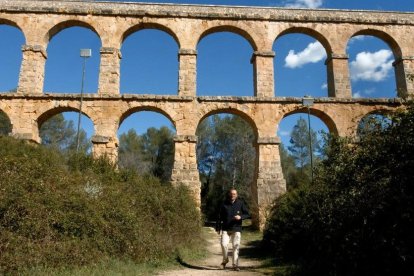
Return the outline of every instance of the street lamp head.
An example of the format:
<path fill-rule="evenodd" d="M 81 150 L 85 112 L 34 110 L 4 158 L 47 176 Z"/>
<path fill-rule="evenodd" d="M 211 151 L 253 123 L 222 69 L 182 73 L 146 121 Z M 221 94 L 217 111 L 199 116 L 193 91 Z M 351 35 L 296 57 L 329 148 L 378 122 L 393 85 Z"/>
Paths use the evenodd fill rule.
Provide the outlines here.
<path fill-rule="evenodd" d="M 313 106 L 314 102 L 314 98 L 310 97 L 312 96 L 306 95 L 302 98 L 302 102 L 303 106 L 308 107 L 308 108 L 312 106 Z"/>
<path fill-rule="evenodd" d="M 91 49 L 80 49 L 80 56 L 84 58 L 87 58 L 91 57 Z"/>

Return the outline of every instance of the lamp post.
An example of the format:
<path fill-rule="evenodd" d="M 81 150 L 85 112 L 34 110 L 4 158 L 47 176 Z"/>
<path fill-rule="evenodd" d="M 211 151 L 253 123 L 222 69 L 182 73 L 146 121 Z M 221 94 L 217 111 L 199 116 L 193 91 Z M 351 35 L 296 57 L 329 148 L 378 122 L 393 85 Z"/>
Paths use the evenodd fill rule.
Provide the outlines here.
<path fill-rule="evenodd" d="M 80 104 L 78 117 L 77 132 L 77 137 L 76 152 L 80 151 L 79 150 L 80 140 L 80 130 L 81 118 L 83 99 L 84 85 L 85 75 L 86 59 L 90 57 L 91 57 L 91 49 L 81 49 L 80 52 L 80 57 L 84 58 L 83 59 L 83 67 L 82 74 L 81 87 Z"/>
<path fill-rule="evenodd" d="M 308 119 L 308 126 L 309 144 L 310 158 L 311 176 L 311 182 L 313 182 L 313 160 L 312 141 L 311 129 L 310 116 L 310 107 L 313 106 L 314 102 L 314 98 L 310 97 L 312 96 L 305 95 L 302 99 L 302 102 L 303 106 L 307 107 Z"/>

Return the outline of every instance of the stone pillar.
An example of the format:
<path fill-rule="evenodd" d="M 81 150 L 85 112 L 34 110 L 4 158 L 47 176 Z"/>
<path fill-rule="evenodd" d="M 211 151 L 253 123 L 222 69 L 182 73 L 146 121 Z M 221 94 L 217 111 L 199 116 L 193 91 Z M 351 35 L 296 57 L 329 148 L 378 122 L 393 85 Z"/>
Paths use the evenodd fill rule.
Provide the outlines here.
<path fill-rule="evenodd" d="M 179 66 L 179 73 L 178 96 L 196 96 L 196 86 L 197 80 L 196 82 L 197 68 L 197 51 L 192 49 L 180 49 L 178 54 Z"/>
<path fill-rule="evenodd" d="M 39 133 L 39 126 L 36 119 L 38 114 L 35 112 L 33 103 L 23 100 L 22 100 L 17 104 L 15 105 L 10 114 L 9 118 L 12 124 L 12 131 L 9 135 L 15 138 L 29 141 L 40 144 L 41 140 Z"/>
<path fill-rule="evenodd" d="M 348 57 L 345 53 L 344 55 L 331 53 L 328 57 L 325 63 L 327 67 L 327 73 L 328 95 L 329 97 L 346 98 L 352 98 L 351 86 L 350 82 L 348 61 Z"/>
<path fill-rule="evenodd" d="M 47 57 L 47 53 L 45 49 L 42 45 L 23 45 L 22 48 L 23 56 L 20 70 L 19 83 L 17 90 L 18 93 L 29 94 L 42 94 L 43 92 L 44 78 L 45 64 Z"/>
<path fill-rule="evenodd" d="M 120 88 L 120 65 L 121 53 L 119 49 L 110 47 L 102 47 L 100 51 L 101 56 L 100 63 L 100 67 L 99 84 L 98 93 L 108 95 L 118 95 Z"/>
<path fill-rule="evenodd" d="M 286 192 L 286 183 L 282 171 L 279 148 L 281 143 L 279 137 L 259 137 L 256 146 L 257 150 L 256 163 L 256 184 L 252 186 L 252 198 L 255 205 L 251 207 L 252 221 L 253 225 L 257 228 L 263 230 L 268 215 L 273 202 L 278 196 Z"/>
<path fill-rule="evenodd" d="M 105 157 L 105 156 L 114 164 L 116 164 L 118 160 L 118 139 L 115 135 L 115 137 L 111 137 L 100 135 L 94 135 L 91 139 L 93 146 L 93 150 L 92 150 L 94 158 Z"/>
<path fill-rule="evenodd" d="M 174 137 L 175 147 L 174 164 L 171 179 L 172 184 L 175 186 L 183 185 L 187 187 L 190 191 L 199 209 L 201 205 L 201 199 L 200 195 L 201 191 L 201 184 L 199 178 L 199 173 L 197 167 L 196 146 L 197 140 L 197 136 L 193 135 L 178 135 Z"/>
<path fill-rule="evenodd" d="M 274 51 L 255 51 L 251 59 L 251 63 L 253 64 L 254 78 L 254 95 L 257 97 L 275 97 L 274 86 L 274 70 L 273 63 L 275 55 Z"/>
<path fill-rule="evenodd" d="M 398 59 L 392 64 L 395 68 L 396 79 L 397 91 L 397 96 L 403 98 L 407 98 L 414 99 L 414 56 L 404 56 Z"/>

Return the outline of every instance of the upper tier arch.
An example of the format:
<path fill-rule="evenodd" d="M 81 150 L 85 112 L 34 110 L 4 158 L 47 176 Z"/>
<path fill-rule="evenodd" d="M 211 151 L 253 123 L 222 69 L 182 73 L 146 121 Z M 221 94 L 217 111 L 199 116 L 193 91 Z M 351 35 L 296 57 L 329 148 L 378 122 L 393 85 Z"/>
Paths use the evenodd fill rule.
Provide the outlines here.
<path fill-rule="evenodd" d="M 293 26 L 289 27 L 278 34 L 275 40 L 275 42 L 281 37 L 288 34 L 304 34 L 312 37 L 322 44 L 322 45 L 325 49 L 325 50 L 328 55 L 332 52 L 332 48 L 331 44 L 327 38 L 326 39 L 325 35 L 313 29 L 307 27 Z"/>
<path fill-rule="evenodd" d="M 138 32 L 145 29 L 152 29 L 162 31 L 168 34 L 174 39 L 178 46 L 179 49 L 181 44 L 179 38 L 175 32 L 169 27 L 165 25 L 159 23 L 153 22 L 147 22 L 145 23 L 140 23 L 128 28 L 122 35 L 120 43 L 122 45 L 125 40 L 131 35 L 136 32 Z"/>
<path fill-rule="evenodd" d="M 367 29 L 363 29 L 359 30 L 352 34 L 348 41 L 353 37 L 363 35 L 376 37 L 382 40 L 386 43 L 387 43 L 393 53 L 395 58 L 401 58 L 402 54 L 401 48 L 397 41 L 395 40 L 393 36 L 392 36 L 386 32 L 385 31 L 372 28 L 365 28 Z"/>
<path fill-rule="evenodd" d="M 209 35 L 220 32 L 229 32 L 234 33 L 239 35 L 248 41 L 254 51 L 256 51 L 258 48 L 257 44 L 252 35 L 248 31 L 237 26 L 229 25 L 221 25 L 217 26 L 214 26 L 207 29 L 202 32 L 197 42 L 197 46 L 203 38 Z"/>
<path fill-rule="evenodd" d="M 90 30 L 96 34 L 99 38 L 101 41 L 101 36 L 97 30 L 92 24 L 85 21 L 79 20 L 67 20 L 60 22 L 55 25 L 48 30 L 43 39 L 45 43 L 45 44 L 49 43 L 52 38 L 60 32 L 65 29 L 73 27 L 83 27 Z"/>

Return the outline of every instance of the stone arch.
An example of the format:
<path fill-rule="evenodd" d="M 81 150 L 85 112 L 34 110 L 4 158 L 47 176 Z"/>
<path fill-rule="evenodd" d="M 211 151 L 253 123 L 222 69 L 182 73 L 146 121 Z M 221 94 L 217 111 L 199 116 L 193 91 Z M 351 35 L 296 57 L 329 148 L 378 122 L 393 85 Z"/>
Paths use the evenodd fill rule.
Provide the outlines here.
<path fill-rule="evenodd" d="M 383 108 L 379 108 L 379 109 L 372 110 L 363 114 L 362 114 L 355 120 L 356 122 L 354 128 L 354 133 L 355 133 L 357 137 L 362 133 L 361 124 L 364 122 L 362 121 L 372 115 L 378 115 L 384 117 L 384 119 L 391 119 L 387 117 L 387 115 L 391 115 L 394 112 L 391 110 Z M 392 122 L 392 120 L 389 120 L 389 122 Z"/>
<path fill-rule="evenodd" d="M 330 133 L 334 135 L 338 135 L 339 133 L 337 126 L 334 120 L 325 112 L 319 109 L 315 108 L 310 108 L 310 114 L 316 117 L 322 121 L 327 127 Z M 309 111 L 305 108 L 301 107 L 287 113 L 285 113 L 278 123 L 278 125 L 279 125 L 282 119 L 294 114 L 301 113 L 305 113 L 305 114 Z"/>
<path fill-rule="evenodd" d="M 363 29 L 359 30 L 351 35 L 347 42 L 353 37 L 361 35 L 364 35 L 373 36 L 382 40 L 386 43 L 388 44 L 394 55 L 395 59 L 400 58 L 402 55 L 402 51 L 400 46 L 396 40 L 390 35 L 382 30 L 367 28 L 368 29 Z"/>
<path fill-rule="evenodd" d="M 332 48 L 331 44 L 327 38 L 326 39 L 325 35 L 313 29 L 305 27 L 301 27 L 295 26 L 294 27 L 290 27 L 284 30 L 278 34 L 274 42 L 276 42 L 278 38 L 288 34 L 302 34 L 307 35 L 315 39 L 322 44 L 323 48 L 324 47 L 328 57 L 331 52 L 332 54 Z"/>
<path fill-rule="evenodd" d="M 135 25 L 126 30 L 122 35 L 120 43 L 122 45 L 125 40 L 132 34 L 141 30 L 148 29 L 152 29 L 162 31 L 168 34 L 174 39 L 178 46 L 179 49 L 181 44 L 181 43 L 176 33 L 170 28 L 164 25 L 157 23 L 142 23 Z"/>
<path fill-rule="evenodd" d="M 13 125 L 11 119 L 11 118 L 7 112 L 4 109 L 0 108 L 0 117 L 4 123 L 4 121 L 6 121 L 6 125 L 0 124 L 0 136 L 2 135 L 6 135 L 12 133 L 13 129 Z M 7 124 L 8 122 L 8 126 Z"/>
<path fill-rule="evenodd" d="M 129 28 L 129 29 L 123 33 L 121 43 L 119 49 L 122 55 L 119 67 L 120 72 L 119 79 L 119 90 L 120 94 L 129 93 L 163 94 L 173 95 L 177 94 L 179 78 L 179 61 L 177 57 L 180 47 L 180 42 L 174 31 L 168 27 L 157 23 L 142 23 Z M 132 67 L 136 67 L 135 75 L 131 74 L 126 68 Z M 164 82 L 157 82 L 152 79 L 155 75 L 159 78 L 163 78 Z M 154 46 L 150 48 L 144 48 L 151 45 L 152 41 Z M 159 70 L 160 66 L 163 70 Z"/>
<path fill-rule="evenodd" d="M 12 82 L 14 87 L 8 91 L 16 92 L 18 88 L 19 84 L 19 75 L 22 68 L 23 58 L 23 54 L 21 50 L 25 45 L 27 40 L 23 29 L 14 21 L 6 19 L 0 18 L 0 26 L 4 25 L 10 28 L 19 33 L 18 38 L 20 39 L 20 34 L 23 39 L 22 45 L 16 44 L 13 43 L 13 49 L 10 49 L 6 54 L 8 58 L 11 58 L 12 66 L 8 68 L 6 75 L 7 74 L 12 74 L 12 76 L 8 75 L 2 77 L 2 82 L 5 78 L 10 80 L 16 78 Z M 0 61 L 0 66 L 5 65 L 5 60 Z M 17 36 L 14 38 L 15 39 L 18 37 Z M 3 90 L 3 87 L 0 89 Z M 11 39 L 9 42 L 13 40 Z"/>
<path fill-rule="evenodd" d="M 72 27 L 82 27 L 90 30 L 96 34 L 101 42 L 102 44 L 102 40 L 100 35 L 96 28 L 94 26 L 87 22 L 79 20 L 67 20 L 58 23 L 48 30 L 44 37 L 44 41 L 46 45 L 56 34 L 57 34 L 63 30 Z"/>
<path fill-rule="evenodd" d="M 16 28 L 21 32 L 23 36 L 25 41 L 26 41 L 26 35 L 23 28 L 21 28 L 19 24 L 16 22 L 8 19 L 0 18 L 0 25 L 6 25 L 11 26 Z"/>
<path fill-rule="evenodd" d="M 101 59 L 99 52 L 102 46 L 102 41 L 100 36 L 95 27 L 87 22 L 78 20 L 67 20 L 56 24 L 48 31 L 44 39 L 46 40 L 46 53 L 47 57 L 44 62 L 43 81 L 43 92 L 55 92 L 80 93 L 80 87 L 78 84 L 82 72 L 82 68 L 77 61 L 82 59 L 79 55 L 80 48 L 91 48 L 92 54 L 85 65 L 91 68 L 86 75 L 88 81 L 84 81 L 84 93 L 97 93 L 99 86 L 99 74 Z M 58 82 L 54 81 L 57 76 L 63 81 Z M 84 39 L 75 39 L 78 35 Z M 71 47 L 62 47 L 63 43 Z M 63 58 L 68 55 L 74 58 Z M 66 38 L 73 36 L 70 40 Z M 87 47 L 84 46 L 86 43 Z M 74 45 L 79 44 L 79 46 Z"/>
<path fill-rule="evenodd" d="M 54 107 L 50 109 L 48 109 L 44 111 L 38 116 L 36 120 L 38 129 L 42 126 L 42 124 L 52 117 L 58 114 L 65 112 L 79 112 L 79 111 L 78 107 L 68 106 L 57 106 L 59 107 Z M 96 126 L 95 121 L 91 115 L 86 111 L 82 110 L 81 114 L 89 118 L 92 122 L 94 126 L 94 132 L 96 132 Z"/>
<path fill-rule="evenodd" d="M 252 129 L 254 133 L 256 139 L 258 138 L 258 134 L 259 134 L 257 125 L 253 118 L 248 114 L 238 109 L 237 109 L 229 107 L 227 108 L 222 108 L 211 110 L 210 110 L 201 116 L 197 123 L 196 128 L 197 129 L 201 122 L 206 118 L 212 115 L 221 114 L 225 113 L 228 114 L 236 115 L 238 116 L 247 122 Z"/>
<path fill-rule="evenodd" d="M 394 81 L 387 81 L 383 82 L 381 86 L 377 84 L 376 88 L 383 93 L 386 91 L 387 93 L 386 95 L 382 95 L 382 97 L 392 98 L 398 96 L 405 93 L 406 89 L 407 82 L 405 73 L 407 69 L 401 61 L 402 55 L 402 50 L 400 46 L 396 40 L 391 35 L 386 32 L 382 30 L 371 28 L 365 28 L 363 29 L 357 30 L 349 37 L 347 46 L 348 45 L 349 47 L 351 38 L 358 36 L 367 36 L 372 37 L 380 41 L 385 44 L 383 48 L 389 47 L 390 52 L 392 52 L 392 56 L 386 61 L 391 62 L 393 66 L 390 71 L 390 75 L 394 74 Z M 358 90 L 355 85 L 355 82 L 351 82 L 351 89 L 354 93 Z M 384 87 L 384 82 L 387 86 L 387 89 L 380 89 Z M 349 62 L 349 67 L 351 70 L 352 63 L 353 62 Z M 396 93 L 390 93 L 396 89 Z M 376 95 L 372 96 L 368 95 L 367 97 L 375 97 Z M 347 49 L 347 53 L 349 53 L 349 49 Z M 382 81 L 386 79 L 384 78 Z"/>
<path fill-rule="evenodd" d="M 176 123 L 172 116 L 167 112 L 161 108 L 153 106 L 136 106 L 138 107 L 133 107 L 129 109 L 122 113 L 119 120 L 118 127 L 122 124 L 123 121 L 131 115 L 138 112 L 144 111 L 148 111 L 158 113 L 166 117 L 174 126 L 176 129 Z"/>
<path fill-rule="evenodd" d="M 258 47 L 256 42 L 251 34 L 247 31 L 238 27 L 230 25 L 224 25 L 220 26 L 215 26 L 207 29 L 203 31 L 197 41 L 197 46 L 203 38 L 211 34 L 221 32 L 228 32 L 233 33 L 239 35 L 248 41 L 254 51 L 258 51 Z"/>

